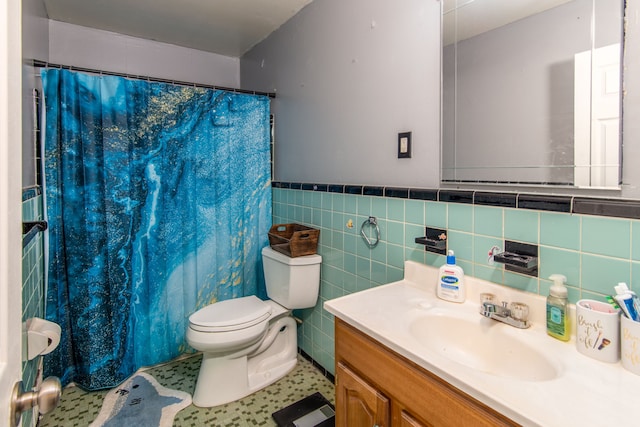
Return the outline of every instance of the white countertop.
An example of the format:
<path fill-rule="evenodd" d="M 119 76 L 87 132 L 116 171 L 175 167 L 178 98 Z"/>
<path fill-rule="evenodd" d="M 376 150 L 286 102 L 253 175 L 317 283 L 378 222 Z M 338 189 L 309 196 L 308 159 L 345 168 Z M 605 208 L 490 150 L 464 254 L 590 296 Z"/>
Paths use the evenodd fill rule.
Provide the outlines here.
<path fill-rule="evenodd" d="M 403 280 L 325 302 L 324 307 L 327 311 L 370 336 L 391 349 L 444 379 L 454 386 L 524 426 L 622 426 L 640 425 L 640 377 L 624 369 L 620 363 L 613 364 L 597 361 L 577 352 L 574 337 L 568 342 L 562 342 L 547 335 L 545 323 L 545 298 L 467 276 L 465 280 L 467 291 L 466 303 L 461 304 L 439 300 L 435 294 L 438 269 L 407 260 Z M 556 378 L 540 381 L 530 381 L 499 376 L 479 371 L 451 360 L 421 344 L 410 332 L 410 323 L 434 308 L 453 309 L 477 315 L 478 322 L 491 322 L 509 329 L 506 333 L 524 340 L 554 361 L 559 373 Z M 493 292 L 500 300 L 525 302 L 530 306 L 532 327 L 526 329 L 518 329 L 481 316 L 479 312 L 479 296 L 480 292 Z M 569 318 L 574 320 L 573 306 Z"/>

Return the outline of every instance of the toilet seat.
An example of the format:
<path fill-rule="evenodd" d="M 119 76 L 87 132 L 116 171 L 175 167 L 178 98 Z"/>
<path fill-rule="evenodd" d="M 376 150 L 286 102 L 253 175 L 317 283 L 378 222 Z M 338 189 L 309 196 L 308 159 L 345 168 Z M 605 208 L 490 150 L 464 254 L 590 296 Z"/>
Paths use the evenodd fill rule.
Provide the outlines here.
<path fill-rule="evenodd" d="M 195 330 L 203 332 L 226 332 L 239 330 L 249 328 L 253 326 L 267 321 L 271 314 L 272 310 L 271 305 L 253 295 L 250 296 L 221 301 L 207 306 L 194 313 L 189 317 L 190 327 Z"/>

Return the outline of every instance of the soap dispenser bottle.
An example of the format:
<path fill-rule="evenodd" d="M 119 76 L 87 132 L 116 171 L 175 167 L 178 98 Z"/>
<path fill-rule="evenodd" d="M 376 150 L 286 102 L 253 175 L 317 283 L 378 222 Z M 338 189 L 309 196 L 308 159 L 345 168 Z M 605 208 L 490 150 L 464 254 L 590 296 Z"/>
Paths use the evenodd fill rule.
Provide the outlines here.
<path fill-rule="evenodd" d="M 446 259 L 446 264 L 440 267 L 438 277 L 437 294 L 438 298 L 448 301 L 461 303 L 465 301 L 466 293 L 464 283 L 464 272 L 462 268 L 456 264 L 455 254 L 453 250 L 449 250 Z"/>
<path fill-rule="evenodd" d="M 553 282 L 546 303 L 547 334 L 562 341 L 568 341 L 570 338 L 570 332 L 568 315 L 568 291 L 565 286 L 566 278 L 563 274 L 554 274 L 549 277 Z"/>

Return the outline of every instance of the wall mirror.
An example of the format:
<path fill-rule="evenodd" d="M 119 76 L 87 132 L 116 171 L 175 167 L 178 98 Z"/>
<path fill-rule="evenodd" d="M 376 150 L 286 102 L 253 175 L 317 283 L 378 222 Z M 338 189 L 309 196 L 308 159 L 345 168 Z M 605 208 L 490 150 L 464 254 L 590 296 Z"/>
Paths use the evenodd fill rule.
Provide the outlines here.
<path fill-rule="evenodd" d="M 461 183 L 533 185 L 578 188 L 619 188 L 621 173 L 621 77 L 624 0 L 443 0 L 441 180 L 443 184 Z"/>

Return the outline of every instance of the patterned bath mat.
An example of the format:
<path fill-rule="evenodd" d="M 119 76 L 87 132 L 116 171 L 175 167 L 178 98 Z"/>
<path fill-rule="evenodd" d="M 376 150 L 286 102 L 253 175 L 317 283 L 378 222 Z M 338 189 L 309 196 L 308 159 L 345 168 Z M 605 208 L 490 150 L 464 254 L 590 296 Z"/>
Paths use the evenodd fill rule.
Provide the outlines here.
<path fill-rule="evenodd" d="M 151 375 L 144 373 L 137 373 L 119 386 L 113 389 L 106 395 L 99 415 L 89 427 L 118 427 L 125 426 L 148 427 L 171 427 L 175 416 L 179 411 L 191 404 L 191 397 L 188 393 L 163 387 Z"/>

